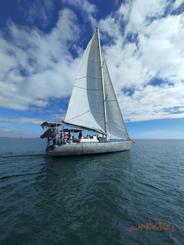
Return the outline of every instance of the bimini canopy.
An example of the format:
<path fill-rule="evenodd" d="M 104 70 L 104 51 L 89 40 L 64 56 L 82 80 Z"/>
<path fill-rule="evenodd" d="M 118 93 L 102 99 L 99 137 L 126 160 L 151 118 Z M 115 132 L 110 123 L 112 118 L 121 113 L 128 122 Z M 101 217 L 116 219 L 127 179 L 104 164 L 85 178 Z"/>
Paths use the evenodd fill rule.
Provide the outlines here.
<path fill-rule="evenodd" d="M 55 122 L 48 122 L 46 121 L 42 123 L 41 126 L 42 128 L 47 127 L 57 127 L 63 124 L 60 122 L 59 123 Z"/>

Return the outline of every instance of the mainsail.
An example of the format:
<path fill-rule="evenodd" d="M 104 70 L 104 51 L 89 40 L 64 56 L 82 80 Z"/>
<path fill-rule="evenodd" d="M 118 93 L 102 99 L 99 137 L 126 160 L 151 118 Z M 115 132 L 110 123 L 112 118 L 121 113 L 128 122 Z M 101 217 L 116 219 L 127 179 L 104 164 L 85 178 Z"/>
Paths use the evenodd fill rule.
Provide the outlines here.
<path fill-rule="evenodd" d="M 99 35 L 98 29 L 93 36 L 86 49 L 83 55 L 81 64 L 79 70 L 72 92 L 64 122 L 75 126 L 79 126 L 88 129 L 94 130 L 103 134 L 107 135 L 107 139 L 122 139 L 127 140 L 128 136 L 114 90 L 112 84 L 111 80 L 105 60 L 101 52 L 100 40 Z"/>

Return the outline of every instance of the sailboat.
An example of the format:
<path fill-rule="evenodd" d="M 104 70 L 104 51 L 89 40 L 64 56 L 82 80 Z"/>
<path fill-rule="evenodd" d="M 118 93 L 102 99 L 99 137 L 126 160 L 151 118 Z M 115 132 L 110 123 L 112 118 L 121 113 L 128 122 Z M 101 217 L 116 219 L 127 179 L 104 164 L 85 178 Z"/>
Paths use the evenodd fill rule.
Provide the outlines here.
<path fill-rule="evenodd" d="M 48 138 L 52 135 L 51 139 L 58 134 L 60 134 L 62 138 L 58 144 L 55 139 L 54 144 L 47 146 L 47 155 L 54 156 L 83 155 L 116 152 L 130 150 L 131 146 L 131 142 L 125 125 L 114 89 L 112 83 L 105 59 L 101 48 L 99 28 L 97 28 L 93 36 L 89 42 L 83 55 L 77 77 L 76 77 L 69 103 L 65 117 L 60 123 L 49 123 L 45 122 L 41 125 L 49 128 L 40 138 Z M 71 139 L 71 133 L 79 133 L 80 134 L 78 140 Z M 93 132 L 93 136 L 84 136 L 84 131 Z M 66 132 L 69 131 L 69 138 L 65 140 Z M 63 129 L 58 132 L 58 126 L 63 125 Z"/>

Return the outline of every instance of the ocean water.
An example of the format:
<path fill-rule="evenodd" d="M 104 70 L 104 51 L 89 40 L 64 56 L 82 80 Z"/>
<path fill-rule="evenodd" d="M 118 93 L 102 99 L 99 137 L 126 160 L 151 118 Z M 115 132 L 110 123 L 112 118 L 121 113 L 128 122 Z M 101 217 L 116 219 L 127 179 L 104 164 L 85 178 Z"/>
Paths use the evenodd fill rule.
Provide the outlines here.
<path fill-rule="evenodd" d="M 184 244 L 184 140 L 136 140 L 130 152 L 91 156 L 66 157 L 54 159 L 44 155 L 45 142 L 38 139 L 12 139 L 0 138 L 0 244 L 7 245 L 66 245 L 117 245 L 152 244 L 157 245 Z"/>

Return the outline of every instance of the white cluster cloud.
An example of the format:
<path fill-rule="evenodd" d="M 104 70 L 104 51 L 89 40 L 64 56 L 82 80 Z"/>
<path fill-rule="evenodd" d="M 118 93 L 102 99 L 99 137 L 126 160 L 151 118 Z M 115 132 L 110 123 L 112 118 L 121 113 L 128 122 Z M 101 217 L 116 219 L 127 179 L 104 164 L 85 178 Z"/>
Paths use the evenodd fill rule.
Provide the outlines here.
<path fill-rule="evenodd" d="M 74 0 L 76 1 L 70 0 L 62 0 L 62 3 L 67 5 L 68 6 L 73 7 L 79 11 L 80 11 L 80 15 L 82 16 L 82 20 L 85 22 L 89 23 L 94 30 L 96 26 L 97 25 L 97 21 L 96 21 L 95 17 L 94 17 L 97 11 L 96 5 L 95 5 L 91 3 L 87 0 Z"/>
<path fill-rule="evenodd" d="M 167 118 L 184 118 L 184 15 L 184 13 L 172 15 L 171 12 L 177 10 L 183 3 L 183 1 L 152 0 L 148 1 L 144 0 L 135 0 L 122 3 L 118 10 L 105 18 L 97 21 L 95 18 L 96 9 L 95 5 L 86 0 L 81 0 L 71 1 L 61 0 L 68 6 L 72 6 L 81 10 L 84 18 L 91 22 L 93 28 L 97 22 L 99 24 L 103 38 L 111 38 L 112 42 L 106 42 L 103 48 L 112 79 L 123 111 L 125 120 L 132 121 L 136 121 Z M 31 106 L 44 107 L 48 104 L 50 97 L 63 98 L 70 95 L 72 85 L 81 55 L 81 47 L 77 46 L 77 42 L 80 32 L 80 28 L 76 14 L 71 10 L 66 8 L 61 10 L 56 25 L 49 33 L 45 33 L 36 28 L 26 28 L 22 26 L 18 26 L 11 22 L 8 25 L 9 38 L 5 38 L 2 32 L 0 36 L 0 107 L 24 110 Z M 157 78 L 164 83 L 154 85 L 150 82 Z M 71 48 L 74 48 L 79 57 L 75 58 L 72 54 Z M 132 94 L 126 93 L 127 89 L 133 90 Z"/>
<path fill-rule="evenodd" d="M 125 119 L 131 121 L 135 121 L 170 118 L 184 118 L 184 113 L 183 109 L 184 105 L 184 57 L 184 14 L 173 15 L 169 14 L 165 14 L 169 6 L 170 12 L 176 8 L 176 4 L 165 0 L 152 1 L 136 0 L 129 3 L 122 4 L 116 15 L 110 16 L 100 21 L 101 29 L 107 33 L 114 41 L 112 45 L 106 45 L 104 49 L 112 78 L 115 84 L 121 106 L 124 112 Z M 122 92 L 124 88 L 134 90 L 131 95 Z M 151 83 L 155 78 L 160 80 L 162 84 L 152 85 Z M 127 23 L 124 27 L 124 35 L 122 35 L 122 24 L 126 19 Z M 178 113 L 174 112 L 172 108 L 178 108 Z"/>
<path fill-rule="evenodd" d="M 173 10 L 175 10 L 179 8 L 183 3 L 184 5 L 184 0 L 175 0 L 173 4 Z"/>
<path fill-rule="evenodd" d="M 75 71 L 78 63 L 78 59 L 72 56 L 69 43 L 71 44 L 78 38 L 79 32 L 79 28 L 77 24 L 77 18 L 73 11 L 64 8 L 60 13 L 55 27 L 48 33 L 44 33 L 37 29 L 31 29 L 16 25 L 10 22 L 8 26 L 8 30 L 10 36 L 9 40 L 4 38 L 3 34 L 0 35 L 0 102 L 0 106 L 6 108 L 10 108 L 23 110 L 32 105 L 34 106 L 43 107 L 47 105 L 48 99 L 52 97 L 61 98 L 69 95 Z"/>
<path fill-rule="evenodd" d="M 41 22 L 41 26 L 46 27 L 49 25 L 50 21 L 51 17 L 52 18 L 54 6 L 54 1 L 50 0 L 39 0 L 29 1 L 29 2 L 25 0 L 18 0 L 19 7 L 18 8 L 23 16 L 25 17 L 25 21 L 33 25 L 36 23 Z"/>
<path fill-rule="evenodd" d="M 65 4 L 70 4 L 68 5 L 73 6 L 77 8 L 79 8 L 83 11 L 81 11 L 83 15 L 84 14 L 93 15 L 97 10 L 95 5 L 91 3 L 87 0 L 74 0 L 76 1 L 70 0 L 63 0 L 61 1 Z"/>
<path fill-rule="evenodd" d="M 21 118 L 14 118 L 0 117 L 0 122 L 16 123 L 21 123 L 19 124 L 24 123 L 29 123 L 37 125 L 41 125 L 39 124 L 43 123 L 44 120 L 43 119 L 35 118 L 19 117 Z"/>

